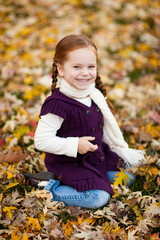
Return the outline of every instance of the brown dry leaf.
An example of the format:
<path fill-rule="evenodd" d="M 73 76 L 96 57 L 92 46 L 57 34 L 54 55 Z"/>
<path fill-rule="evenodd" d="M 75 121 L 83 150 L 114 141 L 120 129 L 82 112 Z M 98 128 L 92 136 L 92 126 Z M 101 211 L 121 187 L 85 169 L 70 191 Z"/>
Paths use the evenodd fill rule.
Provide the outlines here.
<path fill-rule="evenodd" d="M 146 217 L 150 217 L 153 218 L 153 216 L 158 215 L 160 216 L 160 203 L 158 203 L 154 204 L 156 203 L 152 204 L 149 206 L 150 207 L 146 209 L 145 213 L 144 213 Z"/>
<path fill-rule="evenodd" d="M 11 163 L 17 163 L 23 160 L 25 160 L 25 158 L 29 155 L 26 153 L 22 153 L 22 150 L 14 151 L 13 150 L 11 147 L 6 154 L 2 152 L 0 156 L 0 163 L 4 162 Z"/>
<path fill-rule="evenodd" d="M 16 189 L 15 191 L 14 191 L 6 198 L 4 198 L 3 203 L 4 205 L 8 205 L 9 207 L 9 205 L 20 206 L 22 201 L 24 200 L 24 199 Z"/>
<path fill-rule="evenodd" d="M 143 130 L 139 132 L 139 141 L 142 142 L 148 142 L 152 140 L 152 136 L 148 133 L 147 133 Z"/>
<path fill-rule="evenodd" d="M 132 230 L 134 229 L 128 231 L 128 239 L 131 240 L 139 240 L 139 237 L 135 235 L 137 235 L 137 229 Z"/>
<path fill-rule="evenodd" d="M 0 96 L 0 150 L 7 149 L 0 154 L 0 168 L 1 184 L 4 188 L 8 186 L 8 190 L 1 195 L 0 209 L 3 209 L 3 205 L 9 206 L 10 203 L 17 208 L 12 221 L 6 213 L 6 219 L 0 211 L 0 224 L 7 229 L 0 229 L 0 235 L 5 239 L 9 239 L 11 234 L 13 240 L 24 239 L 52 239 L 91 240 L 113 240 L 117 239 L 121 240 L 149 239 L 152 233 L 156 231 L 159 215 L 154 214 L 157 210 L 156 204 L 160 199 L 159 195 L 142 196 L 142 192 L 138 189 L 133 193 L 123 186 L 116 187 L 119 198 L 111 199 L 107 206 L 96 210 L 96 212 L 75 207 L 67 207 L 61 202 L 53 202 L 51 194 L 45 194 L 41 192 L 30 194 L 26 191 L 31 191 L 30 186 L 25 186 L 22 174 L 27 168 L 30 172 L 44 170 L 44 159 L 41 158 L 41 154 L 36 151 L 33 144 L 33 138 L 41 105 L 49 92 L 51 83 L 50 68 L 50 60 L 52 61 L 55 44 L 61 37 L 74 32 L 87 34 L 95 41 L 100 53 L 100 74 L 103 83 L 115 107 L 115 115 L 130 146 L 146 150 L 151 155 L 147 166 L 142 168 L 136 167 L 129 170 L 139 176 L 149 177 L 155 180 L 154 185 L 160 185 L 160 178 L 156 176 L 160 163 L 158 156 L 160 137 L 158 124 L 160 120 L 160 102 L 159 98 L 160 86 L 157 71 L 159 55 L 158 56 L 159 45 L 156 28 L 159 23 L 157 10 L 159 6 L 159 1 L 127 1 L 123 0 L 119 1 L 66 0 L 31 1 L 27 0 L 19 1 L 7 0 L 2 3 L 1 19 L 3 19 L 1 35 L 2 40 L 0 62 L 1 67 Z M 74 224 L 70 236 L 65 237 L 62 228 L 62 220 L 59 216 L 65 211 L 72 217 L 77 215 L 77 220 Z M 132 211 L 132 207 L 136 206 L 137 201 L 140 213 L 146 218 L 139 221 L 139 226 L 136 225 L 138 221 L 127 213 L 128 209 Z M 27 216 L 38 219 L 41 227 L 40 233 L 31 231 L 31 229 L 40 229 L 34 220 L 30 218 L 30 232 L 25 229 L 27 224 Z M 17 191 L 22 188 L 26 194 L 24 198 L 14 192 L 15 176 L 21 184 L 17 185 Z M 15 149 L 11 152 L 11 146 L 22 148 L 29 152 L 27 161 L 21 161 L 26 157 Z M 112 232 L 106 231 L 106 236 L 101 226 L 107 220 Z M 14 169 L 7 169 L 10 163 L 20 162 L 14 165 Z M 158 234 L 154 233 L 150 239 L 159 239 Z M 138 211 L 134 208 L 137 217 L 141 217 Z M 78 14 L 69 14 L 76 11 Z M 82 214 L 87 214 L 81 219 Z M 60 31 L 57 26 L 61 26 Z M 149 165 L 153 164 L 154 168 Z"/>
<path fill-rule="evenodd" d="M 67 211 L 70 215 L 71 216 L 77 216 L 81 214 L 83 212 L 80 208 L 80 207 L 73 206 L 69 206 L 67 209 Z"/>

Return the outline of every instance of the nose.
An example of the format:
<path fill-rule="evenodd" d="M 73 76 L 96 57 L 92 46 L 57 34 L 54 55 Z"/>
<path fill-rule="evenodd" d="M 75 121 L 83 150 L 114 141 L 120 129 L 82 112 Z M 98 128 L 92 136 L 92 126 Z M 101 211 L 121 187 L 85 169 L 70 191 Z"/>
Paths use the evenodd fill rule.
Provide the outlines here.
<path fill-rule="evenodd" d="M 82 69 L 82 70 L 81 74 L 86 76 L 86 75 L 90 74 L 89 73 L 87 68 L 86 68 Z"/>

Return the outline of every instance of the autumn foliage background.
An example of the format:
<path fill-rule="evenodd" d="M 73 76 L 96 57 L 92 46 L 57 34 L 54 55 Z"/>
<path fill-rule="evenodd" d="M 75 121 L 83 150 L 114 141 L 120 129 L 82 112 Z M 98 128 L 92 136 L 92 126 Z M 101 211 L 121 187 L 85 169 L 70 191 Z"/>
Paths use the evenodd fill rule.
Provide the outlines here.
<path fill-rule="evenodd" d="M 160 239 L 160 157 L 160 77 L 159 72 L 160 4 L 158 0 L 137 0 L 133 1 L 117 0 L 59 0 L 0 0 L 0 125 L 0 239 L 24 240 L 31 239 L 84 239 L 88 240 L 97 239 L 127 239 L 131 240 L 137 239 L 156 240 Z M 56 43 L 64 36 L 72 33 L 81 33 L 91 37 L 98 47 L 99 61 L 99 72 L 108 93 L 108 97 L 114 106 L 115 110 L 115 116 L 129 145 L 136 148 L 145 150 L 148 164 L 139 168 L 135 167 L 128 170 L 136 175 L 136 180 L 130 188 L 125 186 L 126 177 L 122 168 L 113 186 L 115 194 L 108 204 L 102 208 L 95 210 L 83 209 L 75 207 L 65 207 L 63 203 L 52 202 L 52 196 L 43 190 L 37 191 L 26 182 L 23 176 L 23 172 L 37 172 L 45 169 L 44 162 L 44 154 L 34 149 L 34 135 L 41 106 L 46 96 L 50 94 L 52 60 Z"/>

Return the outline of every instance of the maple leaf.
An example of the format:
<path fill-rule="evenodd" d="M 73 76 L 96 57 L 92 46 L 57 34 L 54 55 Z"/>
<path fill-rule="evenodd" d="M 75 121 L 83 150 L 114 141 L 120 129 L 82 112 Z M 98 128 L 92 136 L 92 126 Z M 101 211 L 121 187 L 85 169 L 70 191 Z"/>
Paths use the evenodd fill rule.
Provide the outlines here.
<path fill-rule="evenodd" d="M 42 228 L 41 227 L 39 223 L 38 219 L 31 217 L 27 217 L 28 220 L 27 225 L 28 227 L 32 227 L 30 228 L 36 231 L 38 231 Z"/>
<path fill-rule="evenodd" d="M 153 204 L 152 204 L 148 207 L 150 208 L 147 208 L 145 212 L 145 216 L 149 217 L 150 215 L 152 219 L 154 215 L 159 215 L 160 217 L 160 203 L 155 203 Z"/>
<path fill-rule="evenodd" d="M 123 169 L 120 169 L 120 173 L 119 171 L 115 176 L 117 177 L 113 179 L 116 181 L 114 181 L 113 186 L 117 186 L 125 184 L 123 185 L 127 185 L 127 180 L 130 180 L 129 176 L 125 173 Z"/>
<path fill-rule="evenodd" d="M 62 223 L 62 227 L 64 232 L 64 236 L 70 236 L 73 230 L 73 223 L 68 219 L 67 218 L 67 223 L 65 224 L 66 223 Z"/>
<path fill-rule="evenodd" d="M 3 208 L 3 212 L 7 212 L 7 214 L 10 218 L 11 220 L 12 218 L 12 210 L 16 210 L 18 208 L 11 206 L 10 207 L 4 206 Z"/>
<path fill-rule="evenodd" d="M 11 240 L 21 240 L 21 238 L 17 233 L 19 229 L 18 230 L 18 226 L 13 233 L 12 231 L 11 238 Z"/>
<path fill-rule="evenodd" d="M 15 151 L 13 151 L 13 148 L 10 148 L 6 154 L 5 153 L 1 153 L 0 158 L 0 163 L 4 162 L 11 163 L 16 163 L 20 162 L 20 161 L 25 159 L 26 158 L 28 154 L 26 153 L 22 153 L 22 151 L 21 150 Z"/>
<path fill-rule="evenodd" d="M 159 201 L 158 188 L 154 189 L 156 184 L 160 186 L 160 177 L 158 171 L 160 164 L 157 154 L 160 148 L 160 125 L 160 101 L 159 96 L 160 88 L 157 71 L 159 56 L 156 51 L 159 47 L 159 40 L 157 36 L 158 18 L 157 10 L 160 6 L 158 1 L 141 0 L 137 1 L 105 1 L 90 1 L 74 0 L 61 1 L 57 1 L 53 8 L 53 1 L 24 1 L 2 1 L 2 7 L 1 16 L 3 20 L 1 31 L 1 37 L 0 48 L 2 52 L 0 56 L 1 75 L 0 86 L 0 151 L 0 179 L 2 187 L 0 197 L 0 224 L 7 229 L 0 229 L 0 238 L 13 240 L 44 239 L 81 239 L 85 240 L 120 239 L 138 240 L 142 238 L 159 240 L 159 234 L 155 232 L 159 226 L 159 205 L 156 205 Z M 129 144 L 134 148 L 147 150 L 148 165 L 142 169 L 138 167 L 130 169 L 132 173 L 145 178 L 142 186 L 153 188 L 153 195 L 149 190 L 148 196 L 142 196 L 142 192 L 129 192 L 127 188 L 121 185 L 125 180 L 118 180 L 113 189 L 121 199 L 120 203 L 116 198 L 110 200 L 107 206 L 96 211 L 66 207 L 63 203 L 52 201 L 51 194 L 46 195 L 42 193 L 32 194 L 27 193 L 30 186 L 25 190 L 26 194 L 23 200 L 18 192 L 20 188 L 15 185 L 16 191 L 6 191 L 5 187 L 15 187 L 9 184 L 15 175 L 19 182 L 24 186 L 24 179 L 20 176 L 27 168 L 30 172 L 44 168 L 44 153 L 35 155 L 35 149 L 32 143 L 41 105 L 46 97 L 47 89 L 49 94 L 51 82 L 51 76 L 48 63 L 53 57 L 53 49 L 59 36 L 58 25 L 63 25 L 60 35 L 65 35 L 73 30 L 77 32 L 83 32 L 92 38 L 100 49 L 100 56 L 101 80 L 116 108 L 115 114 Z M 77 221 L 73 223 L 73 230 L 70 236 L 64 236 L 61 219 L 59 213 L 66 211 L 71 216 L 79 215 L 83 217 L 77 217 Z M 41 230 L 34 231 L 34 223 L 27 226 L 27 216 L 37 219 L 41 225 Z M 19 157 L 18 150 L 9 151 L 14 146 L 18 147 L 19 143 L 29 154 L 27 161 L 20 161 L 25 159 L 22 151 Z M 12 221 L 6 212 L 3 212 L 3 206 L 9 204 L 18 208 L 11 210 L 12 215 Z M 105 234 L 102 228 L 104 221 L 108 221 L 112 229 Z M 137 220 L 133 219 L 125 212 L 131 208 L 136 215 Z M 5 163 L 13 163 L 14 168 L 10 165 Z M 98 220 L 93 227 L 94 219 Z M 137 221 L 141 217 L 146 219 Z M 76 11 L 77 14 L 69 14 Z M 80 20 L 85 18 L 85 22 Z M 135 207 L 137 203 L 139 208 Z"/>
<path fill-rule="evenodd" d="M 108 222 L 105 222 L 103 226 L 103 229 L 106 234 L 111 231 L 112 228 Z"/>
<path fill-rule="evenodd" d="M 20 201 L 21 202 L 25 199 L 23 198 L 22 198 L 20 194 L 17 190 L 17 188 L 15 192 L 14 190 L 8 198 L 9 198 L 9 203 L 12 205 L 19 206 L 20 205 Z"/>
<path fill-rule="evenodd" d="M 137 229 L 129 229 L 128 234 L 128 239 L 131 240 L 138 240 L 139 238 L 137 235 L 136 237 L 137 233 Z"/>
<path fill-rule="evenodd" d="M 143 216 L 141 214 L 140 209 L 139 211 L 138 206 L 135 206 L 131 209 L 133 209 L 136 215 L 136 218 L 138 221 L 143 220 Z"/>
<path fill-rule="evenodd" d="M 10 165 L 7 171 L 7 179 L 9 179 L 13 178 L 15 173 L 16 173 L 16 171 L 14 167 L 14 165 L 11 166 Z"/>
<path fill-rule="evenodd" d="M 156 175 L 154 176 L 160 175 L 160 170 L 156 167 L 153 166 L 149 168 L 148 172 L 151 176 Z"/>

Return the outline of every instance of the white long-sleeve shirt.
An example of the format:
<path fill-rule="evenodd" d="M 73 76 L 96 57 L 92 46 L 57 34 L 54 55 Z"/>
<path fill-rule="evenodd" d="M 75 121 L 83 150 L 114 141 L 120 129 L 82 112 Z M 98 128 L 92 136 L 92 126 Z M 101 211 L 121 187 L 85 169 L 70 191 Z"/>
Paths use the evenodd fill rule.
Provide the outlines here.
<path fill-rule="evenodd" d="M 34 143 L 35 144 L 35 148 L 41 151 L 54 154 L 61 155 L 65 155 L 71 157 L 77 157 L 79 137 L 69 137 L 65 138 L 59 137 L 56 135 L 58 130 L 60 129 L 64 119 L 54 114 L 50 113 L 47 114 L 42 116 L 41 116 L 40 120 L 39 120 L 35 134 Z M 91 105 L 91 100 L 88 96 L 87 98 L 79 99 L 75 99 L 82 103 L 90 107 Z"/>

